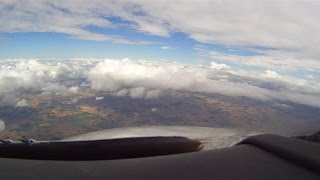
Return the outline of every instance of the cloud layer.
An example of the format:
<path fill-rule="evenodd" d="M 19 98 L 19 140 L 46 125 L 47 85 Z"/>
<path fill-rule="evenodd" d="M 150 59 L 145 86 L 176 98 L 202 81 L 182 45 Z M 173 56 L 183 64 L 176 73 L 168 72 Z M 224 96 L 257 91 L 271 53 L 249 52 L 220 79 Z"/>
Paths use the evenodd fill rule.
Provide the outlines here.
<path fill-rule="evenodd" d="M 149 43 L 142 40 L 134 40 L 120 36 L 92 31 L 87 27 L 93 26 L 105 29 L 126 29 L 147 34 L 165 37 L 169 37 L 176 32 L 183 32 L 189 37 L 199 42 L 251 48 L 263 47 L 270 48 L 277 51 L 263 51 L 263 49 L 254 49 L 265 53 L 291 54 L 296 57 L 316 59 L 320 57 L 318 49 L 320 45 L 319 37 L 320 27 L 319 23 L 320 11 L 320 2 L 316 0 L 305 1 L 293 0 L 289 1 L 267 0 L 258 1 L 252 0 L 244 0 L 237 2 L 230 0 L 221 1 L 205 0 L 196 3 L 186 0 L 156 1 L 135 0 L 131 1 L 107 1 L 93 0 L 79 3 L 75 0 L 64 1 L 60 0 L 45 1 L 17 0 L 5 0 L 0 2 L 0 23 L 4 25 L 0 27 L 0 32 L 53 32 L 66 34 L 73 38 L 98 41 L 110 41 L 128 44 L 140 44 Z M 116 17 L 120 20 L 111 20 Z"/>
<path fill-rule="evenodd" d="M 68 88 L 60 83 L 61 80 L 74 78 L 78 77 L 78 68 L 81 64 L 80 63 L 75 65 L 57 62 L 39 62 L 35 60 L 20 60 L 12 62 L 5 62 L 1 63 L 0 70 L 0 102 L 3 104 L 22 106 L 26 106 L 27 102 L 22 98 L 22 95 L 29 92 L 44 93 L 75 92 L 74 87 L 70 87 Z"/>
<path fill-rule="evenodd" d="M 279 74 L 276 71 L 268 70 L 260 72 L 252 72 L 240 70 L 236 70 L 224 64 L 220 64 L 213 62 L 208 66 L 201 66 L 173 63 L 154 61 L 122 59 L 123 60 L 107 59 L 105 60 L 93 60 L 53 61 L 22 60 L 14 62 L 5 62 L 1 64 L 0 75 L 0 100 L 2 104 L 21 106 L 28 106 L 27 101 L 23 98 L 23 94 L 32 92 L 35 93 L 77 93 L 85 88 L 90 88 L 99 92 L 106 92 L 111 93 L 116 96 L 128 96 L 132 98 L 138 98 L 151 99 L 158 98 L 165 94 L 167 90 L 179 90 L 191 92 L 212 93 L 237 97 L 241 96 L 264 101 L 287 101 L 316 107 L 320 107 L 320 84 L 311 80 L 305 80 Z M 84 81 L 71 85 L 65 82 L 69 80 L 79 79 L 80 77 Z"/>

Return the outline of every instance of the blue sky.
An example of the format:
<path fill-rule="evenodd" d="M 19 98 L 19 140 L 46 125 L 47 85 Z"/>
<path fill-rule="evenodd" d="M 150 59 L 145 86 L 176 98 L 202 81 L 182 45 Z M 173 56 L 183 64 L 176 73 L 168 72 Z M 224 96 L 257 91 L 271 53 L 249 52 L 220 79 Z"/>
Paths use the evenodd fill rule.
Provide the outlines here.
<path fill-rule="evenodd" d="M 64 59 L 73 58 L 126 58 L 137 59 L 164 60 L 175 61 L 194 64 L 199 63 L 198 59 L 203 59 L 205 64 L 211 60 L 207 58 L 201 58 L 193 48 L 200 45 L 204 48 L 227 54 L 243 55 L 245 56 L 259 54 L 245 49 L 229 48 L 219 44 L 215 44 L 201 43 L 187 37 L 187 35 L 183 33 L 174 33 L 169 37 L 162 37 L 144 34 L 139 32 L 131 31 L 124 29 L 117 29 L 112 32 L 113 35 L 119 35 L 128 39 L 140 39 L 151 42 L 148 44 L 143 44 L 139 45 L 118 43 L 105 41 L 94 41 L 70 38 L 66 34 L 51 32 L 33 32 L 1 33 L 1 37 L 7 39 L 0 43 L 0 49 L 1 51 L 0 58 L 4 59 L 9 58 L 42 58 L 46 59 L 55 58 L 60 58 Z M 106 30 L 95 27 L 90 27 L 91 32 L 98 32 L 102 34 L 110 34 L 110 30 Z"/>
<path fill-rule="evenodd" d="M 124 31 L 118 28 L 117 33 L 129 39 L 139 37 L 139 38 L 154 42 L 154 44 L 136 45 L 132 45 L 103 41 L 94 41 L 68 38 L 65 34 L 49 32 L 41 33 L 34 32 L 32 33 L 18 33 L 2 34 L 2 37 L 8 38 L 7 41 L 0 43 L 0 49 L 2 50 L 1 57 L 4 58 L 13 58 L 17 57 L 26 58 L 65 58 L 80 57 L 101 58 L 103 57 L 116 58 L 153 59 L 161 59 L 178 60 L 189 61 L 195 58 L 191 47 L 196 43 L 182 35 L 175 35 L 169 38 L 157 37 L 134 32 L 128 33 L 123 33 Z M 172 47 L 172 49 L 165 50 L 160 48 L 164 46 Z M 95 30 L 95 27 L 90 29 Z"/>

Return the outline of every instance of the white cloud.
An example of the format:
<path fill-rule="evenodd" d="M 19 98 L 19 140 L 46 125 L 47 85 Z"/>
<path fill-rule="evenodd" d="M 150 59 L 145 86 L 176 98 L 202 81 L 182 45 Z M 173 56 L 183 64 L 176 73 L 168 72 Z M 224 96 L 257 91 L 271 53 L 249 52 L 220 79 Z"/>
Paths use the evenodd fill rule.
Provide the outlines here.
<path fill-rule="evenodd" d="M 172 50 L 174 48 L 167 46 L 161 46 L 160 48 L 163 50 Z"/>
<path fill-rule="evenodd" d="M 143 87 L 135 87 L 130 89 L 130 94 L 129 92 L 130 97 L 136 99 L 143 98 L 145 95 L 145 88 Z"/>
<path fill-rule="evenodd" d="M 262 73 L 263 76 L 271 78 L 280 78 L 281 76 L 275 71 L 270 70 L 266 70 L 266 71 L 263 72 L 265 73 Z"/>
<path fill-rule="evenodd" d="M 28 104 L 26 100 L 27 99 L 23 99 L 19 101 L 18 101 L 16 105 L 18 107 L 24 107 L 28 106 Z"/>
<path fill-rule="evenodd" d="M 4 130 L 5 129 L 5 125 L 4 120 L 3 122 L 0 118 L 0 132 Z"/>
<path fill-rule="evenodd" d="M 231 67 L 225 64 L 219 64 L 213 61 L 210 63 L 210 67 L 214 69 L 220 70 L 225 69 L 233 69 Z"/>
<path fill-rule="evenodd" d="M 307 77 L 305 78 L 314 79 L 315 77 L 313 75 L 309 74 L 305 76 Z"/>
<path fill-rule="evenodd" d="M 54 1 L 37 1 L 37 2 L 30 0 L 13 0 L 11 1 L 1 1 L 0 6 L 1 14 L 0 19 L 0 23 L 6 25 L 0 27 L 0 32 L 51 32 L 67 34 L 71 38 L 98 41 L 109 41 L 126 44 L 147 44 L 151 42 L 139 40 L 129 40 L 121 36 L 97 33 L 88 30 L 87 27 L 92 26 L 108 29 L 118 28 L 113 24 L 106 17 L 116 16 L 116 12 L 120 11 L 125 12 L 125 7 L 124 7 L 118 3 L 112 2 L 107 2 L 91 1 L 87 3 L 85 2 L 80 3 L 74 0 L 68 1 L 52 0 Z"/>
<path fill-rule="evenodd" d="M 238 64 L 251 66 L 255 66 L 272 69 L 298 70 L 299 71 L 305 70 L 306 71 L 318 72 L 320 69 L 320 61 L 311 59 L 306 59 L 300 58 L 300 59 L 277 55 L 262 55 L 248 56 L 244 56 L 225 54 L 214 51 L 205 51 L 206 55 L 212 59 L 227 62 L 237 63 Z"/>
<path fill-rule="evenodd" d="M 224 64 L 220 65 L 214 62 L 209 67 L 188 65 L 171 63 L 144 61 L 133 61 L 128 59 L 120 60 L 113 60 L 109 59 L 99 63 L 86 74 L 91 86 L 94 90 L 112 92 L 120 96 L 129 96 L 133 98 L 149 98 L 151 93 L 157 90 L 161 91 L 172 90 L 183 90 L 191 92 L 197 92 L 216 93 L 229 96 L 242 96 L 262 100 L 275 100 L 288 101 L 320 107 L 320 99 L 319 95 L 320 89 L 320 85 L 316 83 L 302 79 L 281 75 L 274 71 L 268 70 L 259 74 L 240 71 L 234 71 Z"/>
<path fill-rule="evenodd" d="M 127 89 L 122 89 L 117 92 L 113 94 L 115 95 L 118 96 L 127 96 L 129 94 L 129 90 Z"/>
<path fill-rule="evenodd" d="M 128 1 L 107 1 L 93 0 L 79 3 L 75 0 L 65 1 L 57 0 L 49 1 L 11 0 L 0 2 L 0 8 L 1 12 L 0 23 L 6 25 L 0 27 L 0 32 L 54 32 L 67 34 L 74 38 L 101 41 L 111 41 L 130 44 L 143 44 L 148 42 L 137 40 L 129 40 L 123 37 L 109 34 L 103 34 L 90 31 L 87 27 L 94 26 L 105 29 L 113 29 L 122 28 L 131 29 L 148 34 L 167 37 L 176 32 L 182 32 L 191 38 L 199 42 L 222 44 L 229 46 L 251 47 L 262 47 L 275 48 L 277 51 L 263 51 L 272 53 L 289 54 L 299 57 L 318 59 L 320 55 L 318 50 L 320 45 L 318 38 L 320 26 L 318 22 L 320 16 L 319 12 L 320 2 L 315 0 L 305 1 L 293 0 L 289 1 L 267 0 L 258 1 L 252 0 L 235 1 L 229 0 L 222 1 L 204 0 L 196 3 L 187 0 L 157 1 L 146 1 L 142 0 Z M 108 17 L 118 17 L 125 22 L 108 21 Z"/>
<path fill-rule="evenodd" d="M 99 101 L 104 99 L 104 97 L 102 96 L 100 97 L 96 97 L 96 101 Z"/>
<path fill-rule="evenodd" d="M 284 53 L 298 55 L 307 58 L 319 58 L 318 48 L 320 43 L 318 39 L 320 26 L 318 23 L 320 15 L 317 10 L 320 6 L 320 2 L 315 0 L 311 1 L 302 1 L 296 0 L 288 1 L 266 0 L 261 1 L 249 0 L 238 2 L 230 0 L 220 1 L 206 0 L 197 2 L 189 1 L 174 0 L 169 3 L 165 1 L 141 1 L 139 0 L 134 3 L 139 5 L 138 10 L 144 12 L 145 16 L 141 17 L 131 17 L 131 20 L 140 19 L 137 24 L 139 29 L 148 29 L 149 34 L 151 29 L 147 28 L 150 24 L 157 27 L 161 26 L 161 32 L 158 28 L 150 34 L 156 34 L 160 36 L 168 36 L 168 34 L 176 32 L 184 32 L 190 37 L 200 42 L 229 45 L 229 46 L 258 47 L 266 47 L 275 48 Z M 148 23 L 138 23 L 144 18 L 148 19 Z"/>
<path fill-rule="evenodd" d="M 77 93 L 79 91 L 79 87 L 77 86 L 73 86 L 68 89 L 70 91 L 68 92 Z"/>
<path fill-rule="evenodd" d="M 74 78 L 77 71 L 70 66 L 66 63 L 54 62 L 42 62 L 34 60 L 21 60 L 13 62 L 5 62 L 0 64 L 0 102 L 6 104 L 21 106 L 27 104 L 23 100 L 19 98 L 21 94 L 29 91 L 38 92 L 51 93 L 60 92 L 64 92 L 68 89 L 63 85 L 59 84 L 59 80 Z"/>
<path fill-rule="evenodd" d="M 288 101 L 312 106 L 316 107 L 320 107 L 320 84 L 312 79 L 300 79 L 295 77 L 283 75 L 273 70 L 267 70 L 260 72 L 252 72 L 233 69 L 224 64 L 220 64 L 213 62 L 208 66 L 201 66 L 173 63 L 153 61 L 124 59 L 120 60 L 111 59 L 87 61 L 83 59 L 81 60 L 67 61 L 62 62 L 56 61 L 38 61 L 34 60 L 10 62 L 6 61 L 0 64 L 0 102 L 4 105 L 26 105 L 26 101 L 22 98 L 25 93 L 39 94 L 40 93 L 77 93 L 82 90 L 88 88 L 98 91 L 111 93 L 116 96 L 127 96 L 134 98 L 154 99 L 162 96 L 169 90 L 181 90 L 191 92 L 197 92 L 212 93 L 238 97 L 242 96 L 265 101 Z M 67 85 L 71 82 L 77 82 L 77 84 Z M 82 78 L 82 81 L 77 81 L 77 78 Z"/>
<path fill-rule="evenodd" d="M 151 90 L 147 91 L 145 98 L 146 99 L 156 99 L 163 95 L 163 91 L 158 89 L 154 90 Z"/>

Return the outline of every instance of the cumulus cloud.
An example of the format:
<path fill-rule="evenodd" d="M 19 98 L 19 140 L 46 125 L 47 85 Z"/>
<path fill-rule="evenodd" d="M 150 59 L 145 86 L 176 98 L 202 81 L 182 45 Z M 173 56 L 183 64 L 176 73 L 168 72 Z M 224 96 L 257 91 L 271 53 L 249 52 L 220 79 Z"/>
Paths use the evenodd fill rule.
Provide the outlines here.
<path fill-rule="evenodd" d="M 167 90 L 183 90 L 191 92 L 195 92 L 216 93 L 229 96 L 242 96 L 262 100 L 274 100 L 289 101 L 313 106 L 320 107 L 319 99 L 320 85 L 317 83 L 291 77 L 283 76 L 272 70 L 267 70 L 260 73 L 253 73 L 233 70 L 228 66 L 224 64 L 218 64 L 213 62 L 208 66 L 199 66 L 160 62 L 142 61 L 133 61 L 128 59 L 118 60 L 110 60 L 99 62 L 95 67 L 88 71 L 87 76 L 88 80 L 91 84 L 93 90 L 112 92 L 119 96 L 129 96 L 133 98 L 152 98 L 157 97 Z"/>
<path fill-rule="evenodd" d="M 73 86 L 69 88 L 68 91 L 73 93 L 77 93 L 79 91 L 79 87 L 77 86 Z"/>
<path fill-rule="evenodd" d="M 214 69 L 220 70 L 223 69 L 231 69 L 231 67 L 225 64 L 219 64 L 213 61 L 213 62 L 210 63 L 210 67 Z"/>
<path fill-rule="evenodd" d="M 16 105 L 16 107 L 24 107 L 28 106 L 28 104 L 26 100 L 27 99 L 23 99 L 19 101 L 18 101 Z"/>
<path fill-rule="evenodd" d="M 127 96 L 129 94 L 129 90 L 127 89 L 122 89 L 117 92 L 113 94 L 115 95 L 118 96 Z"/>
<path fill-rule="evenodd" d="M 129 93 L 130 97 L 136 99 L 143 98 L 145 95 L 145 88 L 143 87 L 133 87 L 135 88 L 131 88 Z"/>
<path fill-rule="evenodd" d="M 21 95 L 28 92 L 32 92 L 51 93 L 64 92 L 68 91 L 67 87 L 59 83 L 59 81 L 72 78 L 77 77 L 77 70 L 72 67 L 66 63 L 56 62 L 42 62 L 35 60 L 20 60 L 14 61 L 4 62 L 0 64 L 0 102 L 4 104 L 20 106 L 26 106 L 27 104 L 26 100 L 20 98 Z M 71 87 L 71 91 L 75 91 L 75 87 Z"/>
<path fill-rule="evenodd" d="M 146 99 L 156 99 L 163 95 L 164 94 L 162 90 L 157 89 L 155 90 L 151 90 L 147 91 L 145 98 Z"/>
<path fill-rule="evenodd" d="M 31 60 L 27 61 L 5 62 L 1 63 L 0 78 L 0 100 L 2 104 L 21 106 L 27 105 L 26 100 L 22 98 L 24 93 L 77 93 L 87 88 L 100 92 L 105 92 L 110 93 L 116 96 L 127 96 L 131 98 L 135 98 L 152 99 L 159 98 L 167 92 L 165 91 L 178 90 L 192 92 L 211 93 L 237 97 L 246 97 L 264 101 L 286 101 L 303 104 L 316 107 L 320 107 L 320 84 L 312 79 L 300 79 L 295 77 L 283 75 L 273 70 L 266 70 L 259 72 L 253 72 L 234 69 L 225 64 L 220 64 L 213 62 L 207 66 L 203 66 L 154 61 L 122 59 L 122 60 L 111 59 L 86 61 L 85 59 L 61 62 L 57 61 L 41 61 Z M 69 81 L 78 83 L 69 85 Z M 82 79 L 80 82 L 78 78 Z"/>

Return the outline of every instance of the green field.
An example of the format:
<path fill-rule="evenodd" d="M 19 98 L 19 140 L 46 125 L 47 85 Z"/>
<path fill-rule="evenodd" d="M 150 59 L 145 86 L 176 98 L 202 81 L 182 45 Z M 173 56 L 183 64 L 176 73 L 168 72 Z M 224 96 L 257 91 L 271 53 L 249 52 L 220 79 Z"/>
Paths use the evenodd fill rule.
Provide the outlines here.
<path fill-rule="evenodd" d="M 94 119 L 92 118 L 97 118 L 93 115 L 88 113 L 79 113 L 81 114 L 77 114 L 64 117 L 64 120 L 73 121 L 80 121 L 78 122 Z"/>

